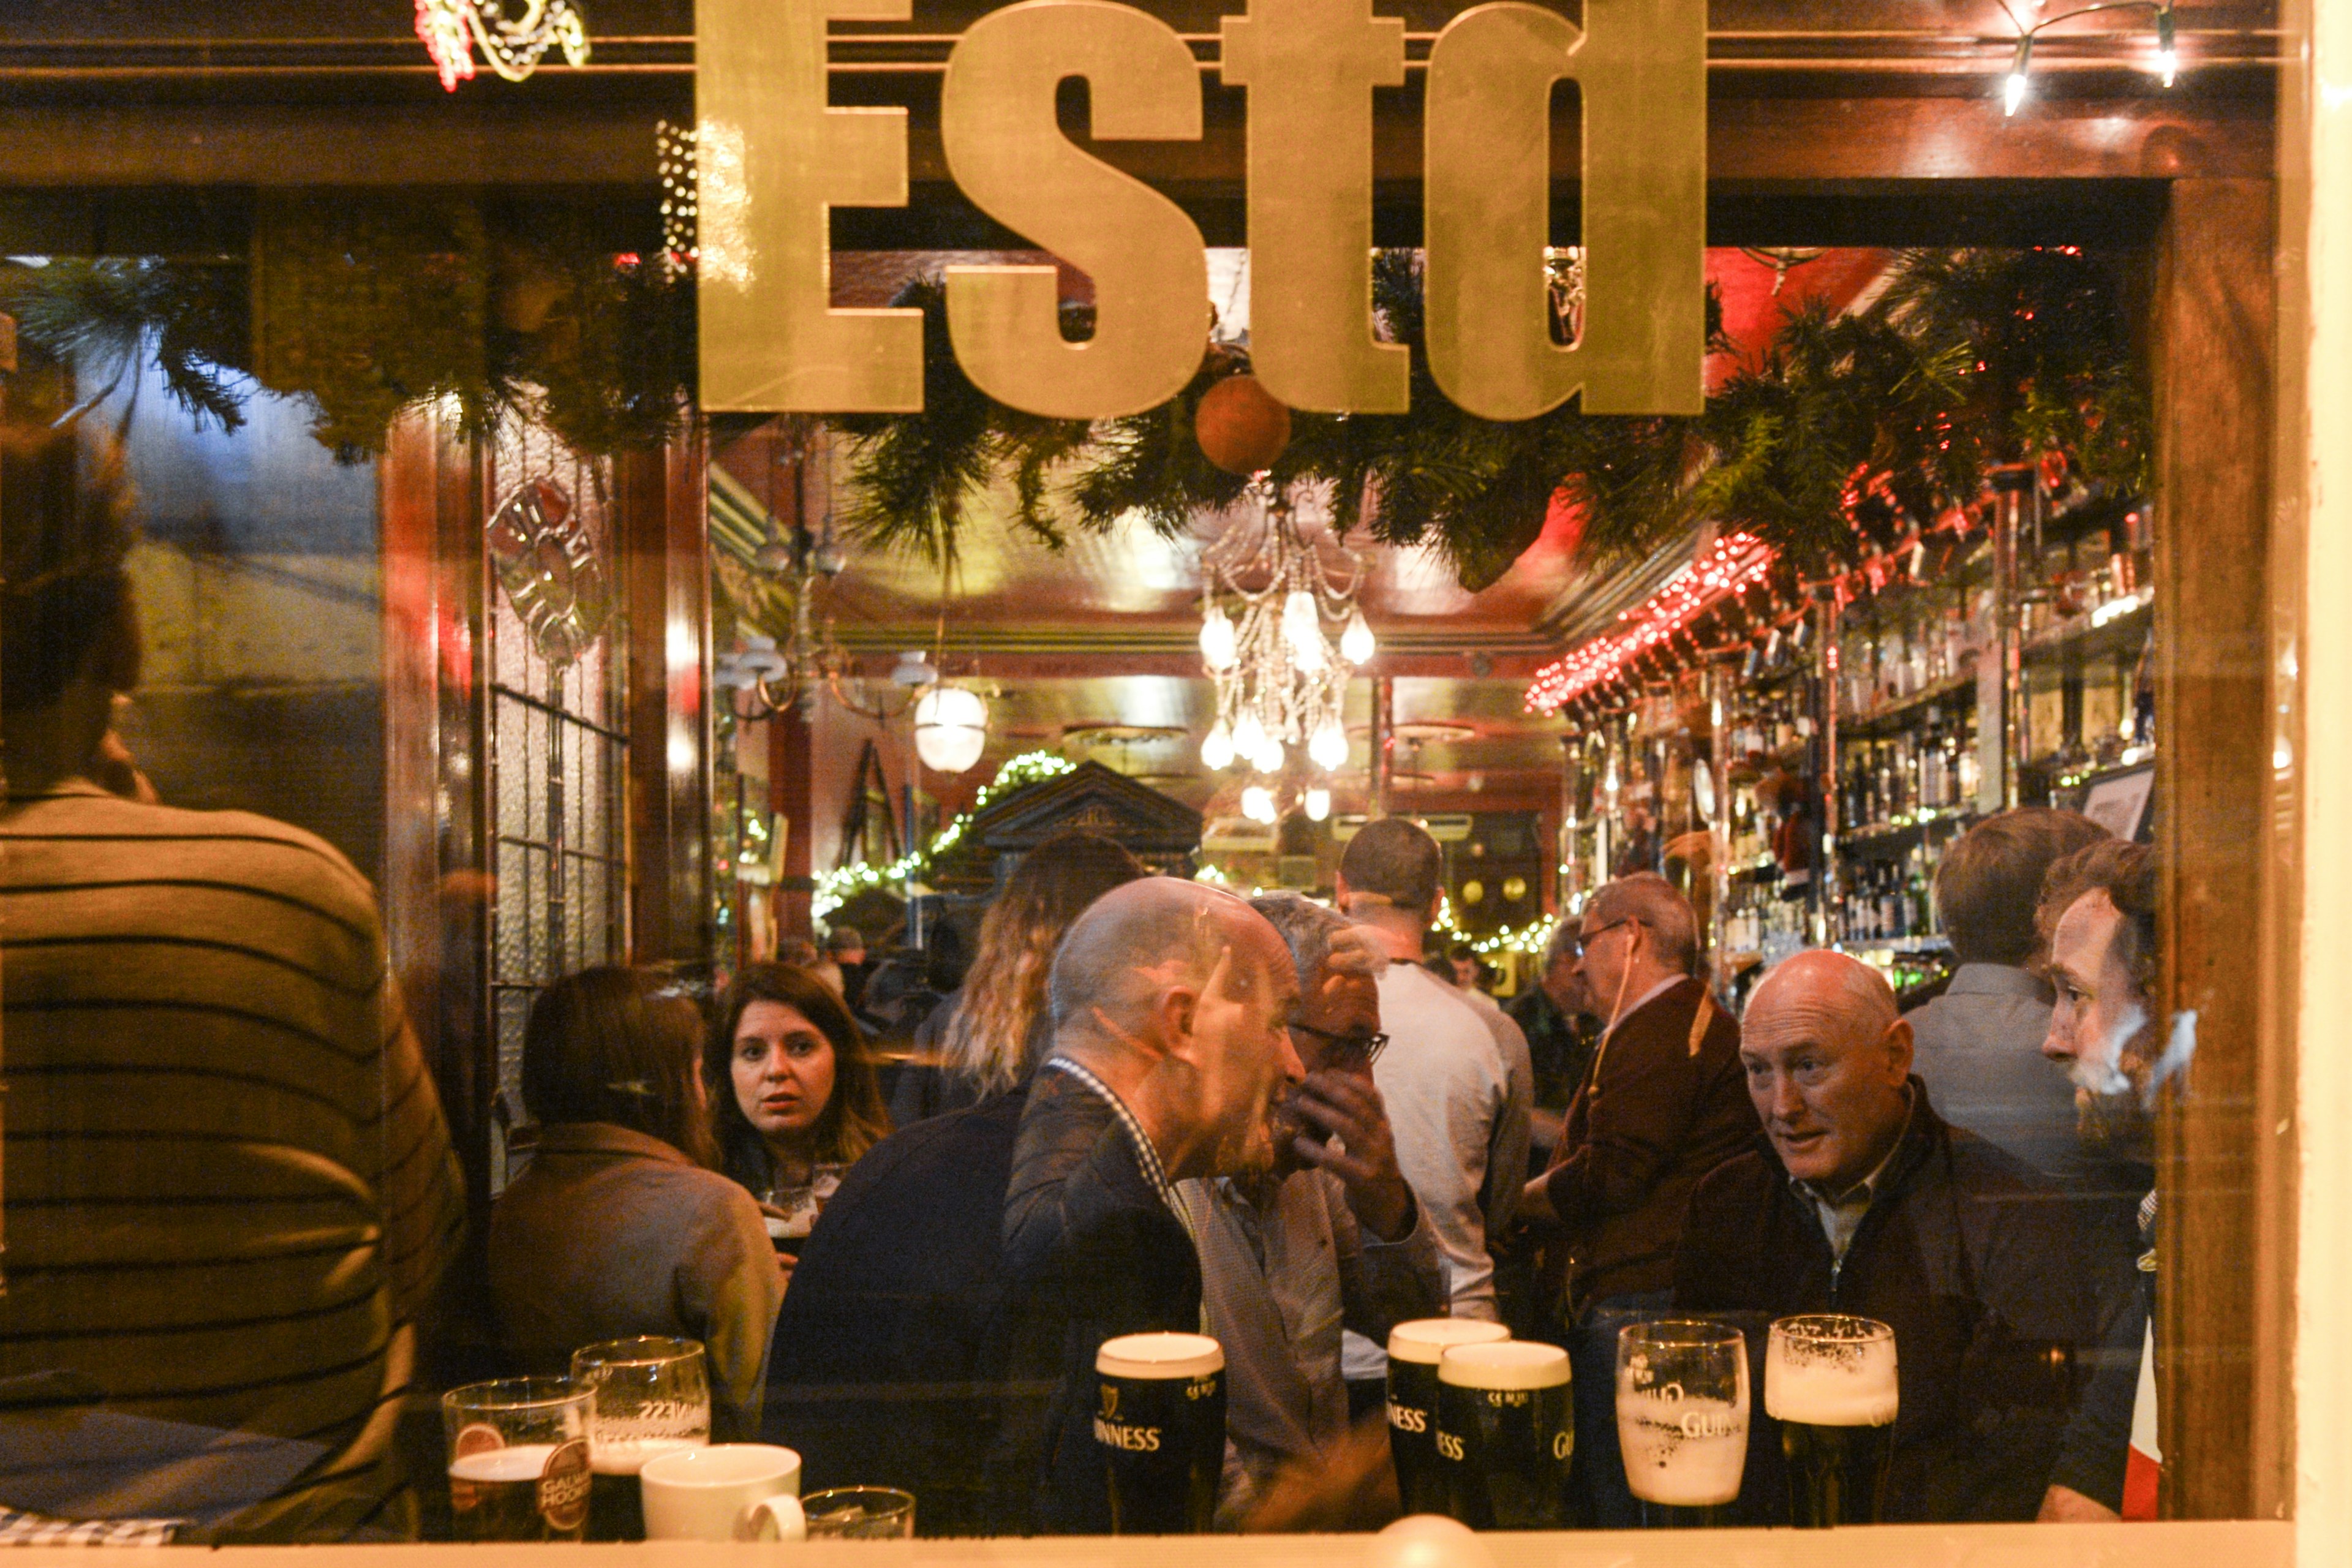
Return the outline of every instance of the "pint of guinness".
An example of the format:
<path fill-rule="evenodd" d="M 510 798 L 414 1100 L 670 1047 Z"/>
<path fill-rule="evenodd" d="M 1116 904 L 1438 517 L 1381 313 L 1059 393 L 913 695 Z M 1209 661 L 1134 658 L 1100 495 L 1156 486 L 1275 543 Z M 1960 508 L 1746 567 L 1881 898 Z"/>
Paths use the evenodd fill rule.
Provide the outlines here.
<path fill-rule="evenodd" d="M 1771 1324 L 1764 1388 L 1767 1413 L 1780 1423 L 1788 1471 L 1791 1524 L 1807 1528 L 1879 1521 L 1898 1405 L 1897 1363 L 1893 1329 L 1871 1320 L 1842 1315 L 1812 1315 L 1781 1319 Z"/>
<path fill-rule="evenodd" d="M 1404 1321 L 1391 1330 L 1388 1342 L 1387 1416 L 1392 1458 L 1404 1513 L 1444 1513 L 1449 1508 L 1448 1478 L 1437 1460 L 1436 1415 L 1439 1393 L 1438 1366 L 1443 1351 L 1451 1346 L 1507 1341 L 1510 1331 L 1499 1323 L 1464 1318 L 1436 1318 Z"/>
<path fill-rule="evenodd" d="M 1564 1528 L 1568 1521 L 1568 1479 L 1573 1447 L 1573 1416 L 1568 1352 L 1556 1346 L 1517 1341 L 1453 1346 L 1443 1351 L 1438 1369 L 1439 1393 L 1435 1449 L 1447 1475 L 1450 1515 L 1473 1529 L 1549 1530 Z"/>
<path fill-rule="evenodd" d="M 1225 1448 L 1224 1357 L 1217 1340 L 1204 1335 L 1162 1332 L 1123 1336 L 1106 1341 L 1097 1352 L 1098 1399 L 1093 1422 L 1094 1436 L 1108 1456 L 1112 1530 L 1117 1534 L 1206 1533 L 1213 1524 Z"/>
<path fill-rule="evenodd" d="M 1707 1528 L 1726 1521 L 1724 1511 L 1740 1493 L 1749 1428 L 1750 1405 L 1745 1338 L 1738 1329 L 1696 1320 L 1661 1320 L 1627 1325 L 1619 1333 L 1615 1413 L 1625 1480 L 1653 1528 Z"/>

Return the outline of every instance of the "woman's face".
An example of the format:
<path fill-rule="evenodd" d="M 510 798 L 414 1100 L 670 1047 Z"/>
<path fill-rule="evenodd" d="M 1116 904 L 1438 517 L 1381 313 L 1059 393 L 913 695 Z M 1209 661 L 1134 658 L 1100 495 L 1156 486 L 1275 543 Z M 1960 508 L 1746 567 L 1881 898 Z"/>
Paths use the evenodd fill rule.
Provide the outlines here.
<path fill-rule="evenodd" d="M 807 1134 L 822 1116 L 834 1091 L 836 1064 L 832 1042 L 799 1011 L 782 1003 L 756 999 L 744 1007 L 732 1041 L 731 1077 L 737 1102 L 748 1122 L 764 1138 L 783 1139 Z"/>

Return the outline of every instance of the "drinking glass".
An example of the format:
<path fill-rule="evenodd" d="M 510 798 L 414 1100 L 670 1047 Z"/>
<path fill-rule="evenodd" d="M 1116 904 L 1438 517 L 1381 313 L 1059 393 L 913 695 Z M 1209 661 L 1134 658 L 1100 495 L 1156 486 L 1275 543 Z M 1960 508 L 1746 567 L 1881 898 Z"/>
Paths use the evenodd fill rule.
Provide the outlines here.
<path fill-rule="evenodd" d="M 644 1539 L 645 1527 L 638 1476 L 646 1460 L 664 1453 L 709 1444 L 711 1435 L 711 1402 L 704 1346 L 693 1340 L 647 1336 L 596 1343 L 574 1351 L 571 1365 L 573 1381 L 594 1394 L 590 1438 L 594 1476 L 588 1540 L 631 1541 Z"/>
<path fill-rule="evenodd" d="M 1780 1425 L 1782 1449 L 1788 1462 L 1791 1523 L 1804 1529 L 1879 1521 L 1898 1407 L 1897 1358 L 1894 1331 L 1886 1323 L 1848 1315 L 1822 1314 L 1780 1318 L 1770 1328 L 1765 1374 L 1765 1411 Z"/>
<path fill-rule="evenodd" d="M 1725 1522 L 1722 1510 L 1736 1500 L 1740 1489 L 1750 1422 L 1750 1394 L 1745 1338 L 1738 1329 L 1692 1320 L 1662 1320 L 1627 1325 L 1619 1331 L 1615 1410 L 1623 1468 L 1630 1490 L 1643 1505 L 1644 1520 L 1653 1528 L 1706 1528 Z"/>
<path fill-rule="evenodd" d="M 459 1539 L 471 1542 L 581 1541 L 589 1514 L 592 1481 L 589 1438 L 593 1394 L 567 1378 L 518 1378 L 470 1384 L 442 1395 L 453 1520 Z"/>
<path fill-rule="evenodd" d="M 818 1491 L 802 1500 L 808 1539 L 908 1540 L 914 1535 L 917 1500 L 913 1494 L 899 1489 L 881 1487 L 841 1487 Z"/>

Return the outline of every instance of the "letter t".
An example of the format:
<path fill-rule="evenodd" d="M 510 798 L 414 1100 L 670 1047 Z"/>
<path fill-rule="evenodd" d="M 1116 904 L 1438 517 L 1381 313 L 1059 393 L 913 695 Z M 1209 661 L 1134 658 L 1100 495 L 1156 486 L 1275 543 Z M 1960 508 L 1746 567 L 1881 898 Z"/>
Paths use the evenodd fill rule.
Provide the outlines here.
<path fill-rule="evenodd" d="M 1370 0 L 1249 0 L 1248 16 L 1222 18 L 1222 79 L 1249 89 L 1246 135 L 1247 223 L 1251 266 L 1251 346 L 1254 372 L 1277 399 L 1294 408 L 1313 412 L 1402 413 L 1409 407 L 1409 356 L 1406 348 L 1373 340 L 1371 314 L 1372 87 L 1402 85 L 1404 79 L 1403 21 L 1371 16 Z"/>

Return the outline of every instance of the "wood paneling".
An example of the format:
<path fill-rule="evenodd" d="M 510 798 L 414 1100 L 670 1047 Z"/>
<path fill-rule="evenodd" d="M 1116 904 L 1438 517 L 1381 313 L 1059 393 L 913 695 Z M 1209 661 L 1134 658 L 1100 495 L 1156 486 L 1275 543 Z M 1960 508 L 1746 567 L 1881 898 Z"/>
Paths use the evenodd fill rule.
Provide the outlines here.
<path fill-rule="evenodd" d="M 2289 1103 L 2281 1100 L 2281 1059 L 2291 1068 L 2292 1028 L 2281 1021 L 2262 942 L 2293 940 L 2265 915 L 2275 834 L 2292 830 L 2268 809 L 2273 782 L 2270 541 L 2275 312 L 2273 287 L 2273 186 L 2263 180 L 2178 181 L 2159 247 L 2155 341 L 2158 440 L 2159 841 L 2167 878 L 2162 979 L 2166 1016 L 2196 1013 L 2194 1065 L 2168 1096 L 2159 1126 L 2159 1401 L 2167 1514 L 2183 1518 L 2271 1516 L 2289 1499 L 2292 1251 L 2285 1251 L 2293 1203 Z"/>
<path fill-rule="evenodd" d="M 704 449 L 698 436 L 656 448 L 624 451 L 614 458 L 615 521 L 628 587 L 631 912 L 630 953 L 634 962 L 707 964 L 712 960 L 712 896 L 709 854 L 710 737 L 703 679 L 709 622 Z"/>

